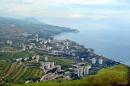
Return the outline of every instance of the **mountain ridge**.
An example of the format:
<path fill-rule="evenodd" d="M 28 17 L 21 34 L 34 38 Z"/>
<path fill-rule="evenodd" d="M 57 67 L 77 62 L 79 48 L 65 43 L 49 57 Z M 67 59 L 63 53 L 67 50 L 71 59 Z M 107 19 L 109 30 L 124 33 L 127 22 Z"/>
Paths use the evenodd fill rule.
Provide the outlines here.
<path fill-rule="evenodd" d="M 33 19 L 33 20 L 29 18 L 28 20 L 28 18 L 24 19 L 26 18 L 22 19 L 12 18 L 4 17 L 0 17 L 0 34 L 1 32 L 0 36 L 8 35 L 10 36 L 8 37 L 13 37 L 8 34 L 14 35 L 17 36 L 18 36 L 23 33 L 27 33 L 31 34 L 36 33 L 45 34 L 41 37 L 46 37 L 56 35 L 63 32 L 72 32 L 76 30 L 68 28 L 67 27 L 63 27 L 52 25 L 46 24 L 39 21 L 34 18 Z"/>

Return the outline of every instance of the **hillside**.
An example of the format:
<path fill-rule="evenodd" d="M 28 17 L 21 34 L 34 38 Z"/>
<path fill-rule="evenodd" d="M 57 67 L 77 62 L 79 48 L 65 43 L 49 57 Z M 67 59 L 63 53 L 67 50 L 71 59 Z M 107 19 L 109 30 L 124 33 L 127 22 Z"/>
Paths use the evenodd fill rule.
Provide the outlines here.
<path fill-rule="evenodd" d="M 20 19 L 0 17 L 0 37 L 3 38 L 8 38 L 20 36 L 24 33 L 29 34 L 37 33 L 42 37 L 46 37 L 51 36 L 64 32 L 68 32 L 73 31 L 72 29 L 64 27 L 55 26 L 47 24 L 45 24 L 35 19 L 28 19 L 30 18 L 24 19 Z"/>
<path fill-rule="evenodd" d="M 83 78 L 79 80 L 73 80 L 69 81 L 59 80 L 52 81 L 41 83 L 36 83 L 26 84 L 20 85 L 16 84 L 18 85 L 12 84 L 6 84 L 6 86 L 62 86 L 60 85 L 65 86 L 129 86 L 128 83 L 128 68 L 126 66 L 122 65 L 118 65 L 110 68 L 104 69 L 103 69 L 98 72 L 99 73 L 95 75 L 91 75 L 85 78 Z M 4 86 L 3 84 L 2 86 Z"/>
<path fill-rule="evenodd" d="M 20 64 L 15 62 L 12 63 L 4 60 L 1 60 L 0 63 L 0 80 L 1 80 L 5 79 L 3 80 L 7 82 L 22 83 L 26 81 L 26 80 L 33 79 L 34 80 L 39 78 L 43 75 L 43 71 L 39 68 L 38 69 L 39 64 L 30 64 L 26 63 L 22 64 L 24 63 Z"/>
<path fill-rule="evenodd" d="M 9 83 L 24 83 L 28 80 L 35 80 L 33 81 L 37 80 L 43 76 L 44 74 L 43 70 L 40 67 L 40 63 L 23 62 L 20 63 L 15 61 L 14 60 L 21 57 L 22 58 L 30 57 L 34 54 L 30 52 L 17 52 L 15 53 L 0 53 L 0 83 L 4 82 Z M 69 66 L 74 63 L 74 60 L 70 59 L 67 59 L 62 57 L 58 57 L 48 56 L 49 57 L 49 61 L 54 61 L 58 64 L 62 65 L 64 67 Z M 42 60 L 48 55 L 42 55 L 41 57 L 40 55 L 40 60 Z"/>

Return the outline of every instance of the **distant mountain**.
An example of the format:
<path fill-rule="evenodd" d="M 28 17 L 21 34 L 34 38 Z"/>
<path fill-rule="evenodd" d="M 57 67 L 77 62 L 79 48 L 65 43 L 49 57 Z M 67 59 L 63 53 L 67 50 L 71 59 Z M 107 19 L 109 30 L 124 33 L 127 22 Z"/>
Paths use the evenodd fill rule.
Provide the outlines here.
<path fill-rule="evenodd" d="M 51 36 L 64 32 L 69 32 L 74 31 L 76 30 L 64 27 L 55 26 L 47 24 L 45 24 L 39 21 L 34 18 L 28 18 L 20 19 L 10 18 L 4 17 L 0 17 L 0 37 L 15 37 L 21 35 L 23 33 L 33 34 L 34 33 L 39 33 L 42 37 L 46 37 Z"/>

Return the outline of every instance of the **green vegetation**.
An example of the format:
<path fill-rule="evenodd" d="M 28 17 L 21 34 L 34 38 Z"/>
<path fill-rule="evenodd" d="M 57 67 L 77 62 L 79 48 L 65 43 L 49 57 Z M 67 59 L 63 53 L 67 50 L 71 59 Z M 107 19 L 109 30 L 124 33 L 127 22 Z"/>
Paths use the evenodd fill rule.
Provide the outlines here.
<path fill-rule="evenodd" d="M 41 57 L 41 60 L 45 60 L 43 59 L 47 56 L 49 59 L 49 61 L 52 61 L 59 65 L 60 65 L 65 68 L 69 67 L 70 66 L 75 63 L 76 63 L 76 60 L 72 58 L 67 57 L 69 58 L 67 58 L 55 56 L 51 56 L 49 55 L 45 52 L 38 50 L 33 50 L 40 55 L 41 55 L 40 59 Z"/>
<path fill-rule="evenodd" d="M 36 66 L 38 66 L 37 64 L 34 68 L 34 64 L 33 66 L 31 65 L 27 65 L 30 63 L 26 63 L 22 64 L 23 63 L 19 64 L 21 63 L 15 63 L 17 62 L 12 63 L 12 64 L 5 61 L 1 61 L 0 66 L 0 79 L 6 80 L 4 81 L 10 83 L 10 82 L 19 83 L 23 83 L 28 80 L 33 80 L 31 79 L 36 80 L 42 77 L 43 73 L 43 71 L 38 67 Z"/>
<path fill-rule="evenodd" d="M 25 51 L 21 52 L 9 52 L 11 53 L 7 52 L 0 52 L 0 60 L 6 60 L 10 61 L 17 58 L 22 58 L 31 57 L 33 54 L 33 52 L 30 52 Z"/>
<path fill-rule="evenodd" d="M 13 53 L 6 52 L 8 53 L 4 52 L 1 52 L 0 55 L 0 79 L 6 83 L 23 83 L 28 80 L 39 80 L 39 78 L 41 78 L 44 74 L 42 70 L 40 68 L 40 64 L 38 63 L 34 63 L 26 62 L 20 63 L 14 62 L 15 59 L 20 58 L 32 57 L 35 53 L 36 52 L 31 51 L 27 52 L 29 51 L 25 51 L 21 52 L 11 52 Z M 40 60 L 45 60 L 43 59 L 47 56 L 49 58 L 49 62 L 50 61 L 56 62 L 56 64 L 62 65 L 63 68 L 66 68 L 70 66 L 75 63 L 75 60 L 61 57 L 56 57 L 45 54 L 41 54 L 43 55 L 40 55 Z"/>
<path fill-rule="evenodd" d="M 9 64 L 11 63 L 4 60 L 0 60 L 0 74 L 2 74 L 7 71 L 9 70 L 7 69 L 9 69 L 11 65 Z M 5 66 L 5 64 L 6 64 L 6 65 Z"/>
<path fill-rule="evenodd" d="M 25 81 L 29 80 L 33 80 L 35 81 L 42 77 L 42 75 L 44 75 L 42 70 L 40 68 L 40 64 L 35 64 L 27 62 L 21 63 L 10 61 L 17 58 L 21 58 L 30 57 L 35 53 L 33 52 L 16 52 L 14 53 L 0 53 L 0 59 L 1 57 L 0 64 L 0 80 L 3 79 L 1 80 L 5 81 L 0 84 L 2 86 L 127 86 L 128 80 L 128 67 L 127 67 L 123 65 L 118 65 L 110 68 L 106 68 L 101 70 L 95 75 L 85 76 L 87 77 L 82 78 L 79 80 L 59 80 L 61 79 L 46 82 L 32 83 L 28 84 L 24 84 Z M 41 60 L 43 60 L 47 55 L 49 59 L 49 61 L 55 61 L 57 65 L 58 64 L 61 65 L 65 68 L 70 66 L 71 64 L 75 63 L 75 60 L 61 57 L 58 57 L 50 56 L 46 54 L 39 55 Z"/>
<path fill-rule="evenodd" d="M 15 60 L 17 58 L 22 58 L 31 57 L 36 53 L 32 51 L 28 52 L 26 51 L 22 51 L 24 52 L 11 52 L 13 53 L 6 52 L 8 53 L 4 52 L 1 52 L 0 55 L 0 60 L 4 60 L 8 61 Z M 41 61 L 42 59 L 43 61 L 46 56 L 49 58 L 49 61 L 57 62 L 55 63 L 63 66 L 70 66 L 70 65 L 75 63 L 75 60 L 71 58 L 70 58 L 56 57 L 48 55 L 45 53 L 44 54 L 42 50 L 42 53 L 40 57 Z"/>
<path fill-rule="evenodd" d="M 59 57 L 55 57 L 49 56 L 49 61 L 53 61 L 57 63 L 56 64 L 62 65 L 62 67 L 68 67 L 75 63 L 75 60 L 73 59 L 68 59 L 70 58 L 66 59 L 68 58 Z"/>
<path fill-rule="evenodd" d="M 37 83 L 23 84 L 19 85 L 21 84 L 17 85 L 19 84 L 7 84 L 4 86 L 129 86 L 127 85 L 128 83 L 128 68 L 126 66 L 122 65 L 117 65 L 117 66 L 105 69 L 103 69 L 100 71 L 99 71 L 97 75 L 94 75 L 88 76 L 79 80 L 64 80 L 66 81 L 58 80 L 51 81 L 39 83 Z"/>

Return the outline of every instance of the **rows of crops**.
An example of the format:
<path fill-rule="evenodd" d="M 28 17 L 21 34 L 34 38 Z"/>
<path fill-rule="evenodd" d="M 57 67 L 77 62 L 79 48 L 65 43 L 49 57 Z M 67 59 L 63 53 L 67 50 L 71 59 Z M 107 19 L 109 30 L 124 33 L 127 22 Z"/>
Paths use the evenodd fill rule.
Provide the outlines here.
<path fill-rule="evenodd" d="M 37 79 L 41 77 L 42 77 L 43 73 L 43 71 L 39 68 L 28 66 L 25 64 L 24 63 L 20 64 L 15 62 L 13 63 L 4 61 L 0 61 L 0 78 L 7 82 L 24 82 L 31 79 Z"/>

